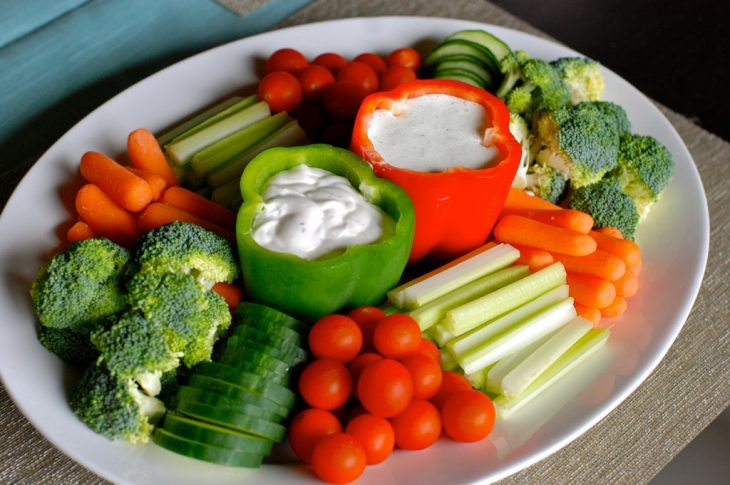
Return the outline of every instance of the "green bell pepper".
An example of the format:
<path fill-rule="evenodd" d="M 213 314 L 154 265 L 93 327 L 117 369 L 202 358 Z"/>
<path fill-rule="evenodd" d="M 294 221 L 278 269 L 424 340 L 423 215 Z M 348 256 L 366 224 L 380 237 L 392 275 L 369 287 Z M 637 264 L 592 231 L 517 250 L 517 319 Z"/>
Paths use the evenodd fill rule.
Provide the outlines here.
<path fill-rule="evenodd" d="M 414 236 L 414 208 L 408 195 L 394 183 L 376 177 L 367 163 L 350 151 L 323 144 L 286 148 L 274 148 L 264 151 L 247 165 L 241 179 L 241 190 L 244 201 L 237 214 L 236 236 L 246 294 L 253 300 L 273 307 L 304 321 L 313 322 L 325 315 L 363 305 L 372 305 L 382 302 L 386 292 L 398 283 L 407 262 Z M 354 245 L 335 255 L 311 260 L 302 259 L 292 254 L 269 251 L 254 241 L 251 232 L 255 217 L 262 210 L 264 193 L 269 179 L 278 173 L 292 168 L 300 164 L 319 168 L 344 177 L 371 203 L 381 209 L 395 221 L 394 230 L 373 243 Z"/>

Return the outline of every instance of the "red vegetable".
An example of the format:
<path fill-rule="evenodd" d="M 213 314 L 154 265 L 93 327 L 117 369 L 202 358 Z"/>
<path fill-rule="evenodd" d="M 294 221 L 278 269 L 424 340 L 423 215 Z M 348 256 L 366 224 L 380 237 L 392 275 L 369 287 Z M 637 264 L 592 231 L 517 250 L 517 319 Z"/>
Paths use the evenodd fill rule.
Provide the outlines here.
<path fill-rule="evenodd" d="M 258 94 L 259 98 L 267 103 L 273 113 L 284 111 L 290 112 L 296 109 L 299 105 L 302 99 L 302 88 L 297 78 L 293 75 L 284 71 L 275 71 L 265 76 L 260 82 L 258 88 Z"/>
<path fill-rule="evenodd" d="M 313 449 L 319 440 L 326 436 L 333 434 L 342 432 L 342 427 L 338 419 L 331 412 L 321 409 L 311 408 L 303 411 L 298 414 L 292 419 L 288 429 L 288 440 L 291 447 L 295 454 L 304 462 L 310 462 Z"/>

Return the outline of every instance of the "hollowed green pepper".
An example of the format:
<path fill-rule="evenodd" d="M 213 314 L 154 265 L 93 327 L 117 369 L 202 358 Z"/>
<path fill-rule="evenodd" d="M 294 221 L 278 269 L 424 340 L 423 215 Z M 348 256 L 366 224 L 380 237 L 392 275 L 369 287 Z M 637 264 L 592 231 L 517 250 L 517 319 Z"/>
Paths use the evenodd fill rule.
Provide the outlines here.
<path fill-rule="evenodd" d="M 237 215 L 236 236 L 245 289 L 248 298 L 266 304 L 305 321 L 312 322 L 325 315 L 363 305 L 379 304 L 387 291 L 397 284 L 406 265 L 413 241 L 414 229 L 414 208 L 408 195 L 394 183 L 376 177 L 368 164 L 350 151 L 321 144 L 287 148 L 273 148 L 260 153 L 246 168 L 241 179 L 241 190 L 244 202 Z M 303 259 L 292 254 L 271 251 L 256 243 L 251 235 L 254 218 L 262 210 L 264 202 L 263 196 L 269 179 L 278 173 L 292 168 L 300 164 L 322 169 L 346 178 L 369 202 L 383 210 L 395 223 L 394 230 L 373 243 L 350 246 L 340 253 L 311 260 Z"/>

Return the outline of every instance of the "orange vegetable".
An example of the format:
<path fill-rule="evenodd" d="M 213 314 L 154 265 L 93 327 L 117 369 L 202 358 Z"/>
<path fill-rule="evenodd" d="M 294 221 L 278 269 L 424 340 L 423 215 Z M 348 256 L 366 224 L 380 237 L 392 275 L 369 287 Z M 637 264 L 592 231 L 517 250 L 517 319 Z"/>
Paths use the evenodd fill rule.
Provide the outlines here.
<path fill-rule="evenodd" d="M 553 210 L 559 210 L 563 209 L 536 195 L 530 195 L 521 189 L 510 188 L 507 198 L 504 204 L 504 210 L 521 210 L 525 209 L 530 210 L 534 209 Z"/>
<path fill-rule="evenodd" d="M 598 249 L 591 254 L 584 256 L 572 256 L 555 253 L 553 256 L 555 260 L 561 262 L 564 266 L 567 272 L 594 276 L 605 279 L 609 281 L 616 281 L 623 277 L 626 272 L 626 266 L 623 260 L 603 250 Z"/>
<path fill-rule="evenodd" d="M 520 256 L 515 263 L 529 266 L 530 271 L 533 272 L 537 271 L 550 265 L 555 261 L 552 255 L 548 252 L 544 250 L 517 244 L 512 244 L 512 246 L 519 250 Z"/>
<path fill-rule="evenodd" d="M 168 187 L 177 186 L 179 183 L 155 137 L 148 129 L 140 128 L 130 133 L 128 137 L 127 146 L 128 151 L 132 165 L 138 169 L 157 174 L 163 178 Z"/>
<path fill-rule="evenodd" d="M 163 177 L 157 174 L 130 166 L 125 167 L 131 172 L 147 182 L 149 184 L 152 191 L 152 200 L 155 201 L 159 200 L 167 187 L 167 183 Z"/>
<path fill-rule="evenodd" d="M 138 212 L 145 208 L 152 200 L 152 190 L 148 183 L 115 161 L 100 153 L 91 151 L 83 154 L 80 165 L 81 175 L 89 182 L 97 186 L 112 200 L 118 205 L 131 212 Z"/>
<path fill-rule="evenodd" d="M 574 306 L 576 311 L 578 315 L 583 317 L 592 322 L 594 326 L 598 325 L 602 317 L 601 310 L 594 308 L 575 302 L 574 301 Z"/>
<path fill-rule="evenodd" d="M 67 240 L 70 242 L 74 242 L 96 237 L 96 234 L 90 226 L 85 222 L 81 221 L 77 221 L 68 229 L 67 234 Z"/>
<path fill-rule="evenodd" d="M 232 242 L 235 242 L 235 235 L 230 231 L 178 208 L 162 203 L 152 203 L 145 209 L 139 217 L 138 225 L 141 232 L 147 232 L 174 221 L 183 221 L 193 223 L 218 234 Z"/>
<path fill-rule="evenodd" d="M 162 202 L 174 207 L 184 210 L 196 216 L 200 217 L 225 228 L 233 230 L 235 228 L 236 214 L 220 205 L 196 193 L 181 187 L 170 187 L 164 194 L 162 198 Z"/>
<path fill-rule="evenodd" d="M 506 215 L 498 222 L 494 230 L 494 235 L 496 239 L 503 242 L 519 244 L 541 249 L 555 253 L 566 254 L 576 256 L 584 256 L 592 253 L 596 250 L 597 244 L 590 236 L 574 231 L 553 226 L 517 215 Z"/>
<path fill-rule="evenodd" d="M 641 256 L 639 246 L 635 243 L 629 240 L 621 239 L 596 231 L 591 231 L 590 235 L 597 243 L 598 248 L 602 250 L 610 253 L 622 259 L 629 268 L 641 268 Z"/>
<path fill-rule="evenodd" d="M 611 236 L 618 239 L 624 239 L 623 235 L 619 229 L 614 227 L 600 227 L 602 228 L 597 228 L 596 231 L 606 235 Z"/>
<path fill-rule="evenodd" d="M 625 273 L 623 277 L 614 282 L 616 289 L 617 295 L 626 298 L 633 296 L 637 293 L 639 286 L 639 276 L 637 271 L 631 268 L 629 268 Z"/>
<path fill-rule="evenodd" d="M 235 309 L 241 301 L 243 296 L 242 290 L 237 285 L 223 282 L 220 282 L 213 285 L 212 290 L 224 298 L 231 311 L 234 311 Z"/>
<path fill-rule="evenodd" d="M 511 214 L 529 218 L 540 222 L 586 234 L 589 233 L 593 226 L 593 218 L 588 214 L 580 211 L 569 209 L 554 210 L 552 209 L 505 209 L 501 214 L 506 215 Z"/>
<path fill-rule="evenodd" d="M 626 300 L 623 297 L 617 296 L 611 304 L 604 308 L 600 310 L 602 316 L 608 318 L 618 317 L 622 315 L 626 310 L 628 305 Z"/>
<path fill-rule="evenodd" d="M 128 212 L 118 205 L 97 186 L 93 184 L 86 184 L 78 191 L 76 199 L 76 209 L 81 219 L 88 224 L 93 231 L 100 236 L 105 237 L 121 245 L 128 247 L 133 246 L 139 235 L 136 219 Z"/>
<path fill-rule="evenodd" d="M 572 273 L 567 273 L 567 282 L 569 286 L 569 295 L 574 298 L 577 303 L 590 307 L 601 309 L 610 305 L 616 297 L 616 291 L 614 285 L 608 281 L 597 277 Z"/>

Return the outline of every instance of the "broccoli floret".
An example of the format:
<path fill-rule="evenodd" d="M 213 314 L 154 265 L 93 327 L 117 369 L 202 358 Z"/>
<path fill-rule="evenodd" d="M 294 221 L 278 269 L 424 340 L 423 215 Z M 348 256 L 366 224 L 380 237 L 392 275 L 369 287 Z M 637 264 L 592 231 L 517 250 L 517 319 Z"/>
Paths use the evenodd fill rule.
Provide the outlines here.
<path fill-rule="evenodd" d="M 500 70 L 503 74 L 503 78 L 501 83 L 495 94 L 502 99 L 511 90 L 522 77 L 522 66 L 531 58 L 526 52 L 519 50 L 508 53 L 500 62 Z"/>
<path fill-rule="evenodd" d="M 161 323 L 147 319 L 139 312 L 128 312 L 122 314 L 110 327 L 97 330 L 91 333 L 91 341 L 100 352 L 99 362 L 103 362 L 110 371 L 118 378 L 133 379 L 148 394 L 152 396 L 159 394 L 161 387 L 160 378 L 162 374 L 178 367 L 182 353 L 172 351 L 165 338 L 165 333 Z"/>
<path fill-rule="evenodd" d="M 36 313 L 42 325 L 53 328 L 70 328 L 79 333 L 88 333 L 102 319 L 123 309 L 126 304 L 126 298 L 123 288 L 124 268 L 130 256 L 127 250 L 106 239 L 94 238 L 74 243 L 62 253 L 57 254 L 41 272 L 31 286 L 30 293 Z"/>
<path fill-rule="evenodd" d="M 93 430 L 111 439 L 123 439 L 133 443 L 147 442 L 156 422 L 165 412 L 164 404 L 159 400 L 144 393 L 132 379 L 115 377 L 105 366 L 95 365 L 87 370 L 72 395 L 70 404 L 75 414 Z"/>
<path fill-rule="evenodd" d="M 532 159 L 530 148 L 531 144 L 532 138 L 527 122 L 523 117 L 515 113 L 510 113 L 510 118 L 509 129 L 511 133 L 520 144 L 522 149 L 520 164 L 512 184 L 513 188 L 525 189 L 527 171 Z"/>
<path fill-rule="evenodd" d="M 596 101 L 591 103 L 594 106 L 604 113 L 614 124 L 619 134 L 619 135 L 631 132 L 631 124 L 625 111 L 620 105 L 606 101 Z"/>
<path fill-rule="evenodd" d="M 38 338 L 42 345 L 66 362 L 77 367 L 86 367 L 98 357 L 99 353 L 96 348 L 92 345 L 88 334 L 76 332 L 69 328 L 55 328 L 40 326 L 38 333 Z"/>
<path fill-rule="evenodd" d="M 591 101 L 600 100 L 604 93 L 605 84 L 603 75 L 600 70 L 600 64 L 590 59 L 577 57 L 565 57 L 554 60 L 551 64 L 557 71 L 570 92 L 571 103 L 575 104 L 585 101 Z"/>
<path fill-rule="evenodd" d="M 174 222 L 144 234 L 139 240 L 135 250 L 134 259 L 139 271 L 147 272 L 192 274 L 202 284 L 209 288 L 216 282 L 231 282 L 238 274 L 238 268 L 233 251 L 228 241 L 220 236 L 195 224 L 183 222 Z"/>
<path fill-rule="evenodd" d="M 572 193 L 570 199 L 570 208 L 588 213 L 593 217 L 595 227 L 617 227 L 627 239 L 633 240 L 639 217 L 636 207 L 631 197 L 622 190 L 617 179 L 609 176 L 596 183 L 576 189 Z"/>
<path fill-rule="evenodd" d="M 553 203 L 557 203 L 567 187 L 567 179 L 552 167 L 548 165 L 533 164 L 528 173 L 526 179 L 526 189 L 534 193 L 538 196 Z"/>
<path fill-rule="evenodd" d="M 130 280 L 128 286 L 130 303 L 131 307 L 142 312 L 147 319 L 160 323 L 163 327 L 166 341 L 174 352 L 182 352 L 184 365 L 190 367 L 204 360 L 210 360 L 215 339 L 230 326 L 231 317 L 224 299 L 212 291 L 203 287 L 190 275 L 182 273 L 160 273 L 153 271 L 141 271 Z"/>
<path fill-rule="evenodd" d="M 570 94 L 566 86 L 560 78 L 558 73 L 551 65 L 544 61 L 536 59 L 531 59 L 524 54 L 513 53 L 515 54 L 504 59 L 501 69 L 506 71 L 505 78 L 497 91 L 498 95 L 504 99 L 511 112 L 529 116 L 535 111 L 541 109 L 555 109 L 570 104 Z"/>
<path fill-rule="evenodd" d="M 638 135 L 626 134 L 620 137 L 617 174 L 622 189 L 633 199 L 642 220 L 648 213 L 651 205 L 658 200 L 662 192 L 670 182 L 674 172 L 674 164 L 671 154 L 667 148 L 653 137 Z"/>
<path fill-rule="evenodd" d="M 551 166 L 571 181 L 571 187 L 577 188 L 595 183 L 617 165 L 619 135 L 613 119 L 591 102 L 584 102 L 572 107 L 566 107 L 538 113 L 536 121 L 537 142 L 541 148 L 536 157 L 538 163 Z"/>
<path fill-rule="evenodd" d="M 156 397 L 162 401 L 168 409 L 172 409 L 176 407 L 177 397 L 177 393 L 182 382 L 186 381 L 190 373 L 190 369 L 182 366 L 174 370 L 163 373 L 160 379 L 161 383 L 161 391 Z"/>

